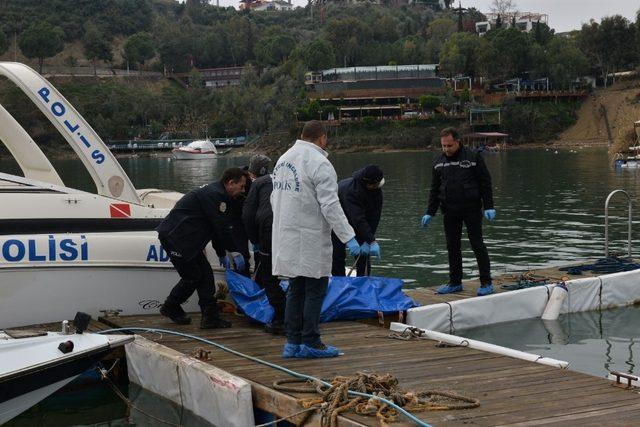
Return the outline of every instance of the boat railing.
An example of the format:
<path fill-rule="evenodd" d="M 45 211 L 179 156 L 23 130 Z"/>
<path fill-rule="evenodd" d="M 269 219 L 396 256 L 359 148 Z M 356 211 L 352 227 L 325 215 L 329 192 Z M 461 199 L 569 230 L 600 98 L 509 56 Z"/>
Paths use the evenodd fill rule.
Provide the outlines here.
<path fill-rule="evenodd" d="M 609 257 L 609 234 L 608 230 L 609 224 L 609 205 L 610 201 L 615 194 L 620 193 L 624 194 L 628 201 L 628 257 L 631 258 L 632 254 L 631 244 L 632 222 L 632 203 L 630 195 L 625 191 L 621 189 L 616 189 L 609 194 L 605 202 L 605 257 Z"/>

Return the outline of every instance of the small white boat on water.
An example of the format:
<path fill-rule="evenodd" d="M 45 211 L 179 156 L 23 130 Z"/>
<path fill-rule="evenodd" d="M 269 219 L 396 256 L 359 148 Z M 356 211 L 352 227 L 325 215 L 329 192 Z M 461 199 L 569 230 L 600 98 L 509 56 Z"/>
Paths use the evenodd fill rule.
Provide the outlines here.
<path fill-rule="evenodd" d="M 172 150 L 173 158 L 180 160 L 214 159 L 218 157 L 220 154 L 213 142 L 208 139 L 204 140 L 197 140 L 192 142 L 185 146 L 176 148 Z"/>
<path fill-rule="evenodd" d="M 640 146 L 633 146 L 628 148 L 628 151 L 619 153 L 616 156 L 614 162 L 616 168 L 627 169 L 636 169 L 640 168 Z"/>
<path fill-rule="evenodd" d="M 49 322 L 71 317 L 79 308 L 95 317 L 105 310 L 115 310 L 127 314 L 155 313 L 179 277 L 157 239 L 156 227 L 182 194 L 154 189 L 136 189 L 120 165 L 98 135 L 78 112 L 51 84 L 32 69 L 20 63 L 0 62 L 0 74 L 16 84 L 57 129 L 64 140 L 73 148 L 95 184 L 96 193 L 77 190 L 66 186 L 57 171 L 29 134 L 0 103 L 0 138 L 20 167 L 23 176 L 0 173 L 0 329 Z M 196 298 L 185 303 L 185 311 L 197 311 Z"/>
<path fill-rule="evenodd" d="M 616 168 L 623 169 L 640 169 L 640 121 L 636 121 L 634 124 L 634 129 L 636 140 L 636 146 L 631 146 L 625 151 L 617 153 L 614 159 L 614 164 Z"/>
<path fill-rule="evenodd" d="M 134 340 L 133 335 L 101 335 L 93 333 L 64 333 L 60 332 L 32 333 L 6 330 L 0 332 L 0 425 L 17 416 L 72 381 L 84 372 L 91 368 L 114 349 Z"/>

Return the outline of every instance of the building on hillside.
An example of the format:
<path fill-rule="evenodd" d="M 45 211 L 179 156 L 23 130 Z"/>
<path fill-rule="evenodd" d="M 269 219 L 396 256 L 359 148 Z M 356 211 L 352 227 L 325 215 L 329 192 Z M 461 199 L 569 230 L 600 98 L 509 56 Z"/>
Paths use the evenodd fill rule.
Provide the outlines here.
<path fill-rule="evenodd" d="M 275 0 L 271 1 L 264 1 L 258 6 L 252 10 L 259 11 L 291 11 L 293 8 L 292 4 L 289 2 L 281 0 Z"/>
<path fill-rule="evenodd" d="M 548 24 L 548 15 L 546 14 L 527 12 L 517 12 L 501 15 L 495 13 L 491 13 L 485 14 L 488 20 L 475 23 L 476 32 L 481 36 L 485 34 L 490 30 L 498 27 L 505 28 L 515 28 L 523 32 L 531 32 L 537 23 Z"/>
<path fill-rule="evenodd" d="M 248 9 L 256 11 L 289 11 L 293 9 L 293 4 L 292 6 L 291 0 L 286 1 L 282 0 L 240 0 L 240 4 L 239 8 L 242 10 L 246 10 Z"/>
<path fill-rule="evenodd" d="M 445 9 L 445 4 L 444 0 L 324 0 L 325 3 L 353 4 L 362 4 L 385 5 L 401 6 L 408 5 L 421 4 L 442 9 Z"/>
<path fill-rule="evenodd" d="M 321 104 L 337 106 L 340 119 L 356 119 L 367 116 L 383 118 L 399 118 L 406 117 L 405 112 L 416 110 L 420 96 L 428 94 L 440 95 L 446 92 L 445 80 L 438 77 L 438 66 L 434 64 L 415 64 L 417 65 L 371 66 L 334 68 L 306 74 L 305 79 L 309 99 L 318 100 Z"/>
<path fill-rule="evenodd" d="M 228 67 L 224 68 L 196 69 L 200 76 L 205 87 L 212 89 L 219 89 L 231 86 L 239 86 L 243 71 L 243 67 Z M 184 84 L 188 84 L 191 72 L 187 72 L 185 73 L 175 73 L 173 76 L 178 79 Z"/>

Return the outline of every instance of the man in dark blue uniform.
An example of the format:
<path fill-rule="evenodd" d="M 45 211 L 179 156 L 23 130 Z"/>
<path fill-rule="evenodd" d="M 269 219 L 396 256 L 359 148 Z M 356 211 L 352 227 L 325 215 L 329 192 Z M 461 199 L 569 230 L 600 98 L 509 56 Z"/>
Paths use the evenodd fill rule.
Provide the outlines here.
<path fill-rule="evenodd" d="M 462 291 L 462 265 L 461 242 L 462 224 L 466 226 L 467 234 L 479 267 L 481 286 L 478 290 L 478 296 L 488 295 L 494 292 L 490 271 L 490 261 L 486 246 L 483 241 L 482 226 L 482 217 L 492 221 L 497 213 L 494 208 L 490 175 L 481 155 L 470 150 L 462 145 L 457 130 L 452 127 L 441 130 L 441 144 L 443 153 L 435 158 L 432 167 L 432 180 L 427 211 L 422 220 L 422 227 L 427 227 L 439 207 L 443 213 L 443 220 L 447 244 L 449 267 L 449 283 L 439 287 L 436 292 L 442 294 L 454 293 Z"/>
<path fill-rule="evenodd" d="M 264 289 L 270 304 L 274 310 L 274 316 L 270 324 L 265 325 L 265 331 L 277 335 L 283 335 L 285 331 L 284 326 L 284 318 L 286 299 L 285 294 L 279 284 L 279 279 L 272 274 L 272 262 L 271 251 L 273 214 L 270 201 L 270 197 L 273 189 L 272 177 L 269 173 L 270 159 L 264 155 L 258 154 L 251 157 L 248 170 L 253 181 L 244 204 L 242 217 L 247 234 L 253 245 L 255 257 L 255 282 Z"/>
<path fill-rule="evenodd" d="M 375 235 L 380 220 L 383 201 L 383 194 L 381 188 L 384 183 L 383 171 L 376 165 L 368 165 L 353 173 L 352 177 L 341 180 L 338 184 L 338 194 L 341 205 L 349 222 L 356 234 L 356 239 L 361 246 L 361 253 L 356 264 L 357 276 L 370 275 L 370 257 L 376 257 L 380 259 L 380 248 L 375 239 Z M 346 251 L 343 243 L 332 233 L 333 254 L 332 265 L 332 276 L 345 276 Z"/>
<path fill-rule="evenodd" d="M 233 258 L 234 269 L 244 270 L 244 260 L 241 255 L 227 255 L 226 251 L 235 251 L 236 247 L 231 233 L 232 227 L 228 212 L 232 200 L 243 195 L 246 183 L 246 172 L 239 168 L 226 169 L 220 180 L 193 190 L 181 198 L 157 228 L 160 241 L 181 278 L 171 291 L 159 312 L 179 324 L 190 324 L 191 319 L 180 306 L 197 290 L 202 316 L 200 328 L 225 328 L 232 325 L 219 317 L 213 271 L 204 253 L 205 246 L 211 242 L 220 260 L 221 266 L 230 267 L 229 257 Z"/>

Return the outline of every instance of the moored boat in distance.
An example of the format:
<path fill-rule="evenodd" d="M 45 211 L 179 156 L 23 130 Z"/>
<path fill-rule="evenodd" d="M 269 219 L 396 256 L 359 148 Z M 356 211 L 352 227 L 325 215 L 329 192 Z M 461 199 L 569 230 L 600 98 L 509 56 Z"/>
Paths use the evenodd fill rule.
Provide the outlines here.
<path fill-rule="evenodd" d="M 204 140 L 197 140 L 192 142 L 185 146 L 179 147 L 172 150 L 173 158 L 180 160 L 215 159 L 222 153 L 219 153 L 215 145 L 208 139 Z"/>
<path fill-rule="evenodd" d="M 622 169 L 636 169 L 640 168 L 640 121 L 636 121 L 634 124 L 634 132 L 636 140 L 636 146 L 631 146 L 625 151 L 621 151 L 617 153 L 614 158 L 614 167 Z"/>

